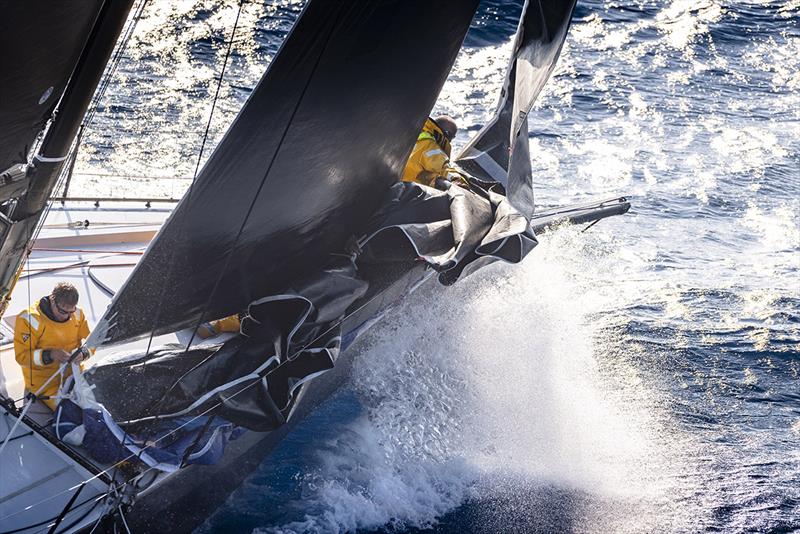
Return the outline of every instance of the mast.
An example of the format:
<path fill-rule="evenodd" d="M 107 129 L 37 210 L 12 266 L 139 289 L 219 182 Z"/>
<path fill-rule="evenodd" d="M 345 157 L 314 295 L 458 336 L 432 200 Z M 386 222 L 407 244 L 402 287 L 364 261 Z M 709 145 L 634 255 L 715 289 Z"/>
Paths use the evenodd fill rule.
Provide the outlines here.
<path fill-rule="evenodd" d="M 0 197 L 0 201 L 6 202 L 6 209 L 0 218 L 0 313 L 5 310 L 11 291 L 30 248 L 32 239 L 50 195 L 55 186 L 71 145 L 87 109 L 130 10 L 134 0 L 106 0 L 87 13 L 86 17 L 90 23 L 90 30 L 59 101 L 53 112 L 52 120 L 32 164 L 18 167 L 13 188 Z M 54 25 L 62 24 L 55 30 L 68 34 L 70 28 L 65 26 L 76 21 L 67 19 L 63 21 L 53 20 Z M 87 1 L 81 0 L 66 6 L 74 11 L 86 11 Z M 38 8 L 27 3 L 22 8 L 12 5 L 11 10 L 28 8 L 28 12 L 20 11 L 8 15 L 26 15 Z M 55 101 L 58 95 L 51 96 L 53 85 L 39 98 L 46 100 L 45 96 Z M 53 48 L 64 45 L 57 40 L 49 40 Z M 47 9 L 52 6 L 48 4 L 39 9 Z M 39 42 L 29 46 L 41 46 Z"/>
<path fill-rule="evenodd" d="M 13 219 L 19 221 L 37 213 L 45 206 L 54 187 L 64 161 L 97 86 L 123 27 L 134 0 L 109 0 L 103 4 L 87 43 L 59 105 L 54 119 L 43 140 L 39 152 L 34 159 L 35 170 L 27 192 L 13 211 Z"/>

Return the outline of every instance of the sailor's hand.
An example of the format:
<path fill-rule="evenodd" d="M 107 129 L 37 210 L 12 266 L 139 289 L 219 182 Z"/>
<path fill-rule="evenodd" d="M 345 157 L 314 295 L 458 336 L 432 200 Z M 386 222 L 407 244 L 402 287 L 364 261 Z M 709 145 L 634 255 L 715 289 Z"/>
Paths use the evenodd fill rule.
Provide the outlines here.
<path fill-rule="evenodd" d="M 461 173 L 454 171 L 449 171 L 447 177 L 450 182 L 465 188 L 469 189 L 469 184 L 465 177 Z"/>
<path fill-rule="evenodd" d="M 53 360 L 61 363 L 66 363 L 70 360 L 71 353 L 60 349 L 50 349 L 50 355 Z"/>

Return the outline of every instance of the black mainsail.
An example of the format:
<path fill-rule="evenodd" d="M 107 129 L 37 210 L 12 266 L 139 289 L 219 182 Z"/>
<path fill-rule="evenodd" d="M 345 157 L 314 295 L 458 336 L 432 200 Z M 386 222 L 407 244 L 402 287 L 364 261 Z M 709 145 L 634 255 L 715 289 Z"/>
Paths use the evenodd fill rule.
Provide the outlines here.
<path fill-rule="evenodd" d="M 364 225 L 403 170 L 414 141 L 438 95 L 459 50 L 477 6 L 477 0 L 450 0 L 435 2 L 417 0 L 310 1 L 269 68 L 197 178 L 115 298 L 87 344 L 97 346 L 175 330 L 240 311 L 257 298 L 279 291 L 288 281 L 320 268 L 330 252 L 341 249 Z"/>
<path fill-rule="evenodd" d="M 456 159 L 457 163 L 472 175 L 485 180 L 500 182 L 506 187 L 509 201 L 523 214 L 530 216 L 533 212 L 534 201 L 528 138 L 528 114 L 554 68 L 565 40 L 574 7 L 575 1 L 526 0 L 514 45 L 514 49 L 496 113 L 492 119 L 464 148 Z"/>
<path fill-rule="evenodd" d="M 125 22 L 134 0 L 75 0 L 55 3 L 37 0 L 18 2 L 8 0 L 0 3 L 0 70 L 5 78 L 0 87 L 0 204 L 0 310 L 4 310 L 44 209 L 55 186 L 68 152 Z M 30 146 L 49 123 L 36 155 L 28 162 Z"/>
<path fill-rule="evenodd" d="M 103 3 L 101 0 L 84 0 L 69 2 L 25 1 L 6 0 L 0 3 L 0 72 L 4 73 L 0 89 L 0 173 L 17 164 L 27 164 L 29 151 L 44 128 L 65 89 Z"/>

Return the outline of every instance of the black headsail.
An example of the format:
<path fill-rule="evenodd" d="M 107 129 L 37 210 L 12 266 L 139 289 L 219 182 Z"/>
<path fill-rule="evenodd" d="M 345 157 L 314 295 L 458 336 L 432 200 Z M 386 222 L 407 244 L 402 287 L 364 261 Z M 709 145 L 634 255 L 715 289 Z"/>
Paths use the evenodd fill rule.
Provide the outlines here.
<path fill-rule="evenodd" d="M 565 39 L 576 0 L 526 0 L 514 44 L 514 49 L 498 107 L 494 117 L 468 144 L 456 159 L 457 163 L 470 173 L 479 178 L 503 183 L 506 187 L 509 200 L 521 213 L 531 216 L 534 204 L 528 138 L 527 116 L 532 106 L 555 66 Z"/>
<path fill-rule="evenodd" d="M 5 309 L 21 265 L 24 260 L 32 238 L 75 136 L 130 10 L 133 0 L 77 0 L 58 2 L 32 0 L 23 2 L 5 1 L 0 3 L 0 70 L 4 78 L 0 88 L 0 171 L 5 171 L 5 165 L 27 162 L 29 146 L 53 116 L 37 153 L 22 172 L 3 172 L 0 182 L 0 204 L 4 205 L 0 218 L 0 312 Z"/>
<path fill-rule="evenodd" d="M 466 34 L 478 0 L 353 0 L 311 0 L 267 71 L 188 192 L 159 233 L 93 333 L 88 345 L 110 344 L 147 335 L 174 331 L 202 320 L 242 311 L 251 301 L 280 289 L 288 281 L 319 268 L 330 252 L 341 248 L 364 224 L 401 173 L 416 138 L 439 93 Z"/>

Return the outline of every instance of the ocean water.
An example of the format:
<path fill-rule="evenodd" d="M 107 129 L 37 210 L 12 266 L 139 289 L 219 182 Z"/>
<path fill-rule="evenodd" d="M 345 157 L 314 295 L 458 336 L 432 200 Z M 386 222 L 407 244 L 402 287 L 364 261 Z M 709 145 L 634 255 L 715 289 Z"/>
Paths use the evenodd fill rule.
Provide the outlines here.
<path fill-rule="evenodd" d="M 424 287 L 355 346 L 358 365 L 347 386 L 298 427 L 198 532 L 793 532 L 800 527 L 800 1 L 661 0 L 628 2 L 580 0 L 559 64 L 530 117 L 531 151 L 538 203 L 550 206 L 625 194 L 634 204 L 630 214 L 601 222 L 588 231 L 563 227 L 541 236 L 539 247 L 519 266 L 495 265 L 450 288 Z M 148 4 L 86 136 L 71 193 L 96 195 L 130 193 L 179 197 L 195 170 L 216 83 L 239 3 L 228 0 L 159 1 Z M 484 1 L 434 112 L 450 113 L 461 124 L 457 148 L 493 113 L 521 2 Z M 208 156 L 302 9 L 302 2 L 245 3 L 204 154 Z"/>

